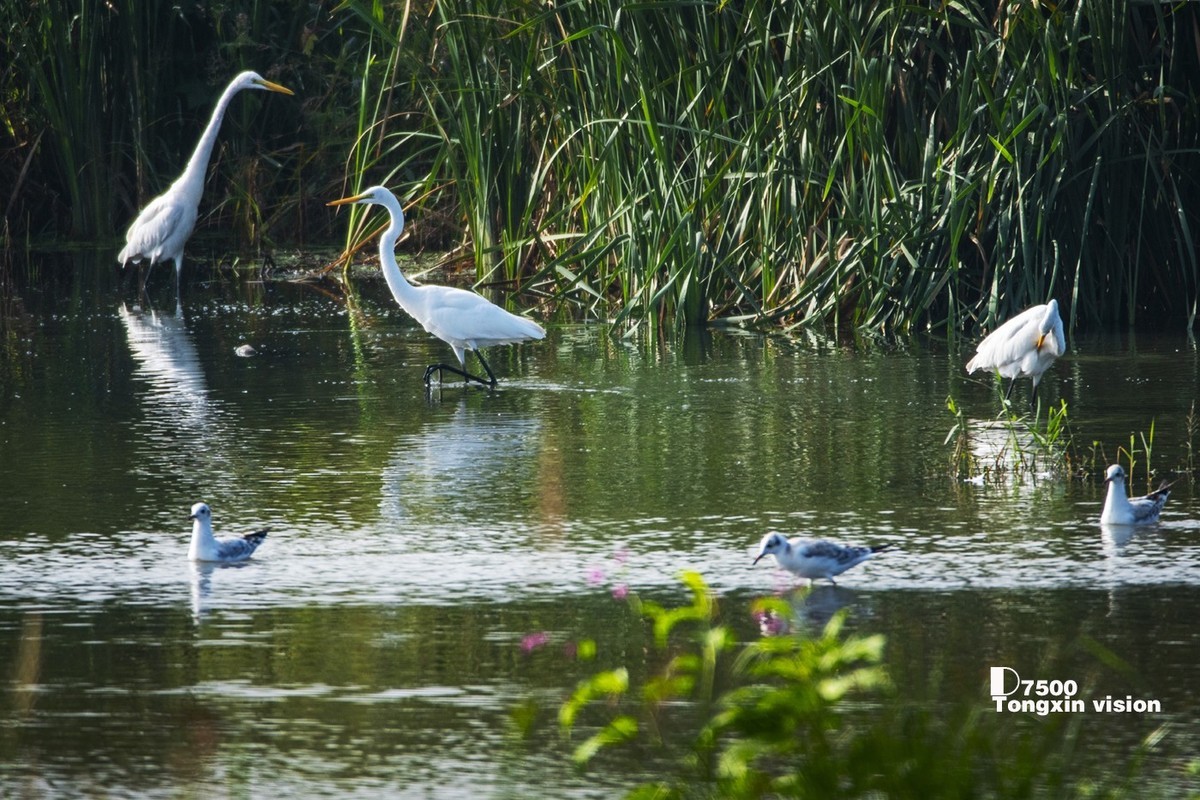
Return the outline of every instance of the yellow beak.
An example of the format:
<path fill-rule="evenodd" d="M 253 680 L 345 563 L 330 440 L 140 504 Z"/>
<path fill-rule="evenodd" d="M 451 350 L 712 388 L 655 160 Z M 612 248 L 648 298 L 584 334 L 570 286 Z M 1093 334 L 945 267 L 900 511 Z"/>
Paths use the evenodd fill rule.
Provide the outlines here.
<path fill-rule="evenodd" d="M 327 206 L 338 206 L 356 202 L 362 199 L 366 195 L 362 194 L 339 199 L 327 203 Z"/>
<path fill-rule="evenodd" d="M 1043 344 L 1045 337 L 1044 333 L 1043 335 L 1039 335 L 1036 341 L 1035 347 L 1035 351 L 1039 352 Z"/>
<path fill-rule="evenodd" d="M 282 93 L 288 95 L 294 95 L 293 91 L 283 86 L 264 79 L 256 81 L 258 85 L 267 90 L 274 92 Z"/>

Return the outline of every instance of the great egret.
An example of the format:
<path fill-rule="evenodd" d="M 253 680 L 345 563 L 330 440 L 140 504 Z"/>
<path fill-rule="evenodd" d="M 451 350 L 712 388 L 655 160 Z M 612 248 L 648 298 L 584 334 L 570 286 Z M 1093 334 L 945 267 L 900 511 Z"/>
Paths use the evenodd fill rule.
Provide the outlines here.
<path fill-rule="evenodd" d="M 244 560 L 250 557 L 267 536 L 268 530 L 263 530 L 235 538 L 216 538 L 213 533 L 211 511 L 207 504 L 202 502 L 193 504 L 189 518 L 193 520 L 193 532 L 188 557 L 193 561 L 216 562 L 235 562 Z"/>
<path fill-rule="evenodd" d="M 117 256 L 122 265 L 148 260 L 150 267 L 161 261 L 174 260 L 176 269 L 176 286 L 178 294 L 185 243 L 193 231 L 197 218 L 208 163 L 227 107 L 234 95 L 244 89 L 264 90 L 293 95 L 291 90 L 263 78 L 254 71 L 245 71 L 236 76 L 223 91 L 193 153 L 180 177 L 164 192 L 149 203 L 139 214 L 127 230 L 125 246 Z"/>
<path fill-rule="evenodd" d="M 543 339 L 545 330 L 533 320 L 512 314 L 470 290 L 437 285 L 414 285 L 405 278 L 395 261 L 394 246 L 404 227 L 404 212 L 395 195 L 385 187 L 375 186 L 359 194 L 330 202 L 329 207 L 350 204 L 374 204 L 383 206 L 389 213 L 391 222 L 380 238 L 380 262 L 387 284 L 400 306 L 429 332 L 452 347 L 460 367 L 442 363 L 430 365 L 425 371 L 424 382 L 428 386 L 433 374 L 448 371 L 492 388 L 496 387 L 497 379 L 479 350 L 484 347 Z M 464 353 L 473 350 L 489 378 L 485 380 L 466 371 Z"/>
<path fill-rule="evenodd" d="M 979 370 L 993 370 L 1010 380 L 1005 399 L 1010 398 L 1017 377 L 1030 377 L 1032 381 L 1032 402 L 1042 375 L 1065 350 L 1065 338 L 1057 301 L 1052 299 L 1046 304 L 1031 307 L 1007 321 L 981 341 L 974 357 L 965 365 L 968 374 Z"/>
<path fill-rule="evenodd" d="M 872 546 L 846 546 L 823 540 L 804 540 L 800 538 L 789 539 L 778 533 L 768 533 L 762 540 L 759 552 L 753 563 L 755 564 L 766 555 L 773 555 L 779 566 L 802 578 L 808 578 L 811 585 L 816 579 L 825 578 L 835 585 L 834 577 L 870 558 L 873 554 L 887 549 L 892 545 Z"/>
<path fill-rule="evenodd" d="M 1127 498 L 1125 483 L 1126 475 L 1121 465 L 1111 465 L 1107 471 L 1105 481 L 1108 485 L 1107 495 L 1100 520 L 1101 524 L 1112 525 L 1136 525 L 1156 523 L 1169 496 L 1172 483 L 1164 480 L 1157 490 L 1145 496 L 1134 498 Z"/>

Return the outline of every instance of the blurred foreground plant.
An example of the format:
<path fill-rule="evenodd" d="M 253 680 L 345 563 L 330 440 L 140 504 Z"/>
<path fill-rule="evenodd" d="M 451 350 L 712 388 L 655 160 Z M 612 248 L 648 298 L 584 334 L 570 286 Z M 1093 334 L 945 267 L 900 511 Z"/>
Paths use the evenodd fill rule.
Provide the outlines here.
<path fill-rule="evenodd" d="M 600 671 L 580 681 L 558 712 L 559 727 L 568 735 L 585 724 L 599 729 L 574 749 L 574 760 L 585 766 L 609 747 L 673 743 L 685 729 L 689 748 L 678 777 L 640 785 L 627 794 L 631 798 L 888 797 L 1123 797 L 1138 772 L 1141 757 L 1157 732 L 1132 757 L 1126 770 L 1073 784 L 1068 773 L 1077 737 L 1077 719 L 1060 717 L 1029 725 L 1000 721 L 984 707 L 937 709 L 896 700 L 883 662 L 884 636 L 844 635 L 845 610 L 836 613 L 817 636 L 787 630 L 794 608 L 783 598 L 756 599 L 751 610 L 765 636 L 743 644 L 726 625 L 719 624 L 717 602 L 700 575 L 684 573 L 692 602 L 675 609 L 633 599 L 634 606 L 653 627 L 653 658 L 662 664 L 637 686 L 627 666 Z M 515 710 L 528 718 L 528 705 Z"/>

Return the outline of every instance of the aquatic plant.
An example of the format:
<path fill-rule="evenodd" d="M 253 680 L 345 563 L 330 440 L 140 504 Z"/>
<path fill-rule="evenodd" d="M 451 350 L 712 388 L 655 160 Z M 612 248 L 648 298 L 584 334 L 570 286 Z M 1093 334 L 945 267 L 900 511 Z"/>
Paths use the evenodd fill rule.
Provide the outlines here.
<path fill-rule="evenodd" d="M 1046 475 L 1073 475 L 1079 470 L 1081 462 L 1070 428 L 1067 401 L 1061 398 L 1058 406 L 1049 405 L 1043 420 L 1040 401 L 1031 414 L 1016 412 L 1012 404 L 1004 400 L 1002 411 L 996 420 L 971 424 L 954 397 L 949 396 L 946 402 L 954 421 L 943 443 L 953 446 L 949 462 L 951 475 L 959 479 L 994 481 L 1033 480 Z"/>

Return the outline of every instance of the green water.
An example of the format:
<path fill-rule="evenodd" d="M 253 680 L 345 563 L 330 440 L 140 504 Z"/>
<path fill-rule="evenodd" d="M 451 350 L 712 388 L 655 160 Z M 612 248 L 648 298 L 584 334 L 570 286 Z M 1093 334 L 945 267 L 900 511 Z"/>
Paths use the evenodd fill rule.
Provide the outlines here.
<path fill-rule="evenodd" d="M 1095 694 L 1159 699 L 1161 714 L 1084 714 L 1080 728 L 1098 758 L 1123 759 L 1143 736 L 1166 723 L 1169 734 L 1147 765 L 1154 782 L 1181 787 L 1200 732 L 1200 525 L 1191 484 L 1177 485 L 1161 525 L 1129 536 L 1099 529 L 1103 466 L 1155 421 L 1153 464 L 1165 468 L 1187 460 L 1186 418 L 1200 381 L 1196 346 L 1184 337 L 1081 337 L 1043 381 L 1045 396 L 1069 400 L 1071 429 L 1084 454 L 1101 441 L 1092 480 L 1047 479 L 978 485 L 950 478 L 946 395 L 953 395 L 980 432 L 997 413 L 995 386 L 962 373 L 968 354 L 938 338 L 891 345 L 717 331 L 682 341 L 615 338 L 605 325 L 549 324 L 546 341 L 489 354 L 502 387 L 493 393 L 452 383 L 429 395 L 420 382 L 426 364 L 451 356 L 393 305 L 381 280 L 359 280 L 351 297 L 334 287 L 187 275 L 178 312 L 168 271 L 154 274 L 146 300 L 129 277 L 87 254 L 11 266 L 0 281 L 0 668 L 4 680 L 0 796 L 187 796 L 607 797 L 670 766 L 665 754 L 615 754 L 587 773 L 574 769 L 550 719 L 532 742 L 514 736 L 507 709 L 532 694 L 550 709 L 580 677 L 607 663 L 646 671 L 647 633 L 614 589 L 681 603 L 680 569 L 698 570 L 721 595 L 725 618 L 746 639 L 759 635 L 747 611 L 750 599 L 794 585 L 771 565 L 749 563 L 768 529 L 895 547 L 796 603 L 800 620 L 815 627 L 846 607 L 854 630 L 887 634 L 886 662 L 901 697 L 989 709 L 988 667 L 1011 666 L 1025 677 L 1074 678 Z M 197 568 L 186 561 L 191 503 L 210 503 L 218 533 L 272 529 L 255 559 L 239 567 Z M 1108 667 L 1076 646 L 1083 633 L 1109 648 L 1129 669 Z M 577 665 L 564 654 L 581 637 L 598 640 L 599 662 Z M 549 634 L 547 646 L 526 653 L 521 640 L 534 631 Z M 997 446 L 982 431 L 974 446 L 986 457 Z"/>

